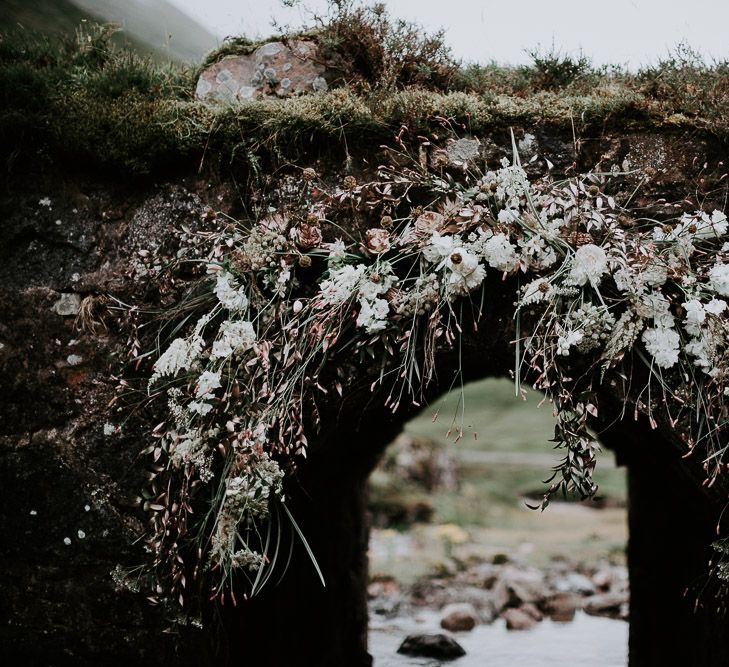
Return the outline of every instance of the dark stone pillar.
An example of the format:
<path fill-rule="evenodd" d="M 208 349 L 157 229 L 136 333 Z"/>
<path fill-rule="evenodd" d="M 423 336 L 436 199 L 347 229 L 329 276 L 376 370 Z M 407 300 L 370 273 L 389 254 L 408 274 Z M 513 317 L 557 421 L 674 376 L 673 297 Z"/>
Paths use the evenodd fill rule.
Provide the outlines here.
<path fill-rule="evenodd" d="M 694 667 L 715 667 L 729 664 L 729 618 L 717 613 L 716 590 L 707 584 L 711 544 L 716 537 L 716 526 L 724 501 L 703 489 L 692 472 L 701 467 L 680 457 L 675 447 L 657 433 L 631 423 L 622 428 L 620 453 L 628 465 L 629 493 L 629 539 L 628 554 L 631 588 L 629 658 L 629 667 L 651 667 L 667 665 L 690 665 Z"/>
<path fill-rule="evenodd" d="M 217 608 L 223 624 L 213 651 L 218 665 L 254 665 L 264 667 L 370 667 L 373 661 L 367 651 L 367 634 L 368 528 L 366 514 L 366 482 L 380 452 L 400 429 L 399 424 L 384 424 L 369 420 L 361 427 L 367 434 L 340 431 L 321 448 L 313 447 L 311 457 L 287 492 L 287 504 L 311 547 L 325 580 L 324 588 L 299 538 L 294 537 L 294 551 L 286 575 L 276 584 L 277 576 L 256 598 L 240 601 L 234 609 L 229 603 Z M 288 552 L 288 545 L 284 546 L 284 562 Z"/>

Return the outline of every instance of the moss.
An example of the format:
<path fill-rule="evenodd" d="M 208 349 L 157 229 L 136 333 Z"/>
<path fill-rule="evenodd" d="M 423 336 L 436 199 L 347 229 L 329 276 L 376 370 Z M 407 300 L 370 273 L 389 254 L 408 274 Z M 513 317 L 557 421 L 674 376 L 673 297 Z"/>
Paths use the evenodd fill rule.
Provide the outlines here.
<path fill-rule="evenodd" d="M 522 69 L 495 68 L 478 84 L 482 89 L 445 91 L 413 87 L 402 89 L 347 86 L 321 94 L 286 100 L 270 99 L 231 105 L 210 105 L 193 100 L 194 71 L 162 66 L 111 45 L 111 30 L 91 26 L 71 39 L 29 39 L 27 34 L 0 37 L 0 151 L 8 169 L 44 157 L 57 160 L 71 157 L 88 166 L 100 165 L 130 173 L 147 173 L 188 164 L 245 162 L 249 164 L 271 157 L 292 159 L 304 152 L 348 151 L 358 146 L 371 148 L 386 142 L 405 124 L 414 134 L 438 129 L 446 118 L 456 131 L 483 132 L 512 125 L 535 127 L 544 124 L 557 128 L 620 127 L 696 130 L 724 139 L 729 137 L 726 99 L 729 88 L 729 66 L 700 67 L 696 64 L 674 63 L 635 76 L 589 73 L 559 89 L 528 88 L 529 75 Z M 240 39 L 215 56 L 253 48 L 255 44 Z M 498 78 L 502 83 L 487 88 Z M 510 79 L 515 90 L 507 90 Z"/>

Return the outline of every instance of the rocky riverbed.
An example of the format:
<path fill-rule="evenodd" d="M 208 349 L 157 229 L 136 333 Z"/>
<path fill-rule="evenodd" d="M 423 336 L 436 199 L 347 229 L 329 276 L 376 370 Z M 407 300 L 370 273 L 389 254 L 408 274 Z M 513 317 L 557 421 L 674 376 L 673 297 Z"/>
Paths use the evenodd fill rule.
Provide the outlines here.
<path fill-rule="evenodd" d="M 618 667 L 626 664 L 628 604 L 629 596 L 627 571 L 624 566 L 604 561 L 591 565 L 561 561 L 539 569 L 517 559 L 498 557 L 495 562 L 485 561 L 469 565 L 452 574 L 425 576 L 410 585 L 401 585 L 391 577 L 376 577 L 369 585 L 371 627 L 370 646 L 377 667 L 393 667 L 408 665 L 436 665 L 455 658 L 462 667 L 487 664 L 491 666 L 589 664 L 593 667 Z"/>

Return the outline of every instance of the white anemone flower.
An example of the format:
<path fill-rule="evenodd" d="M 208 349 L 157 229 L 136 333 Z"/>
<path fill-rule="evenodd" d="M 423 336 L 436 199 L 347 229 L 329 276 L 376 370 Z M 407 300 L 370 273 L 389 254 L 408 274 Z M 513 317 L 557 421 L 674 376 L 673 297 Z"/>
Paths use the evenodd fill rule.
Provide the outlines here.
<path fill-rule="evenodd" d="M 605 252 L 601 247 L 594 244 L 586 244 L 578 249 L 575 253 L 569 275 L 570 280 L 573 284 L 581 286 L 589 283 L 596 287 L 601 281 L 603 275 L 608 272 L 607 257 Z"/>

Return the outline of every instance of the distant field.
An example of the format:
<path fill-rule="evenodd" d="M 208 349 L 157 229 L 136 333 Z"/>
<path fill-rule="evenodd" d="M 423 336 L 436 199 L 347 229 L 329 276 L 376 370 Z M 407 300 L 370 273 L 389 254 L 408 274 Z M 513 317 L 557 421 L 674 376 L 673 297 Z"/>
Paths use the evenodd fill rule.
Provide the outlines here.
<path fill-rule="evenodd" d="M 597 509 L 590 503 L 553 504 L 543 512 L 528 509 L 523 501 L 526 494 L 541 491 L 553 465 L 557 463 L 562 454 L 548 441 L 553 437 L 554 419 L 548 402 L 537 408 L 542 397 L 535 393 L 528 394 L 526 401 L 515 397 L 513 384 L 505 380 L 486 380 L 466 386 L 464 392 L 454 391 L 428 408 L 406 426 L 406 431 L 443 443 L 456 457 L 460 485 L 456 492 L 420 493 L 434 508 L 433 526 L 419 526 L 409 531 L 408 548 L 401 551 L 397 546 L 405 536 L 398 537 L 394 531 L 375 531 L 374 542 L 378 545 L 372 554 L 373 571 L 388 573 L 407 580 L 436 566 L 451 549 L 441 536 L 443 523 L 463 528 L 459 550 L 488 558 L 496 552 L 516 554 L 535 564 L 541 564 L 555 558 L 566 558 L 594 562 L 600 559 L 623 560 L 627 534 L 625 509 L 621 508 Z M 621 503 L 626 499 L 625 472 L 615 466 L 611 452 L 604 451 L 595 476 L 600 489 L 599 495 Z M 453 442 L 461 423 L 461 413 L 463 417 L 463 437 L 457 442 Z M 465 400 L 463 414 L 458 403 Z"/>
<path fill-rule="evenodd" d="M 543 397 L 535 392 L 527 393 L 527 400 L 515 397 L 514 384 L 506 380 L 489 379 L 466 386 L 463 392 L 453 391 L 431 406 L 406 426 L 406 431 L 438 441 L 451 448 L 461 462 L 460 471 L 464 485 L 476 497 L 484 495 L 493 501 L 511 503 L 518 496 L 541 489 L 552 465 L 556 464 L 563 454 L 549 441 L 553 437 L 554 421 L 551 405 L 547 402 L 537 407 Z M 625 500 L 626 492 L 624 471 L 615 467 L 613 454 L 606 450 L 599 462 L 595 477 L 600 489 L 599 494 L 618 500 Z M 469 511 L 465 517 L 458 516 L 459 509 L 469 505 L 463 493 L 457 498 L 439 500 L 439 507 L 443 520 L 482 523 L 478 516 Z M 463 437 L 455 443 L 458 432 L 462 427 Z"/>

